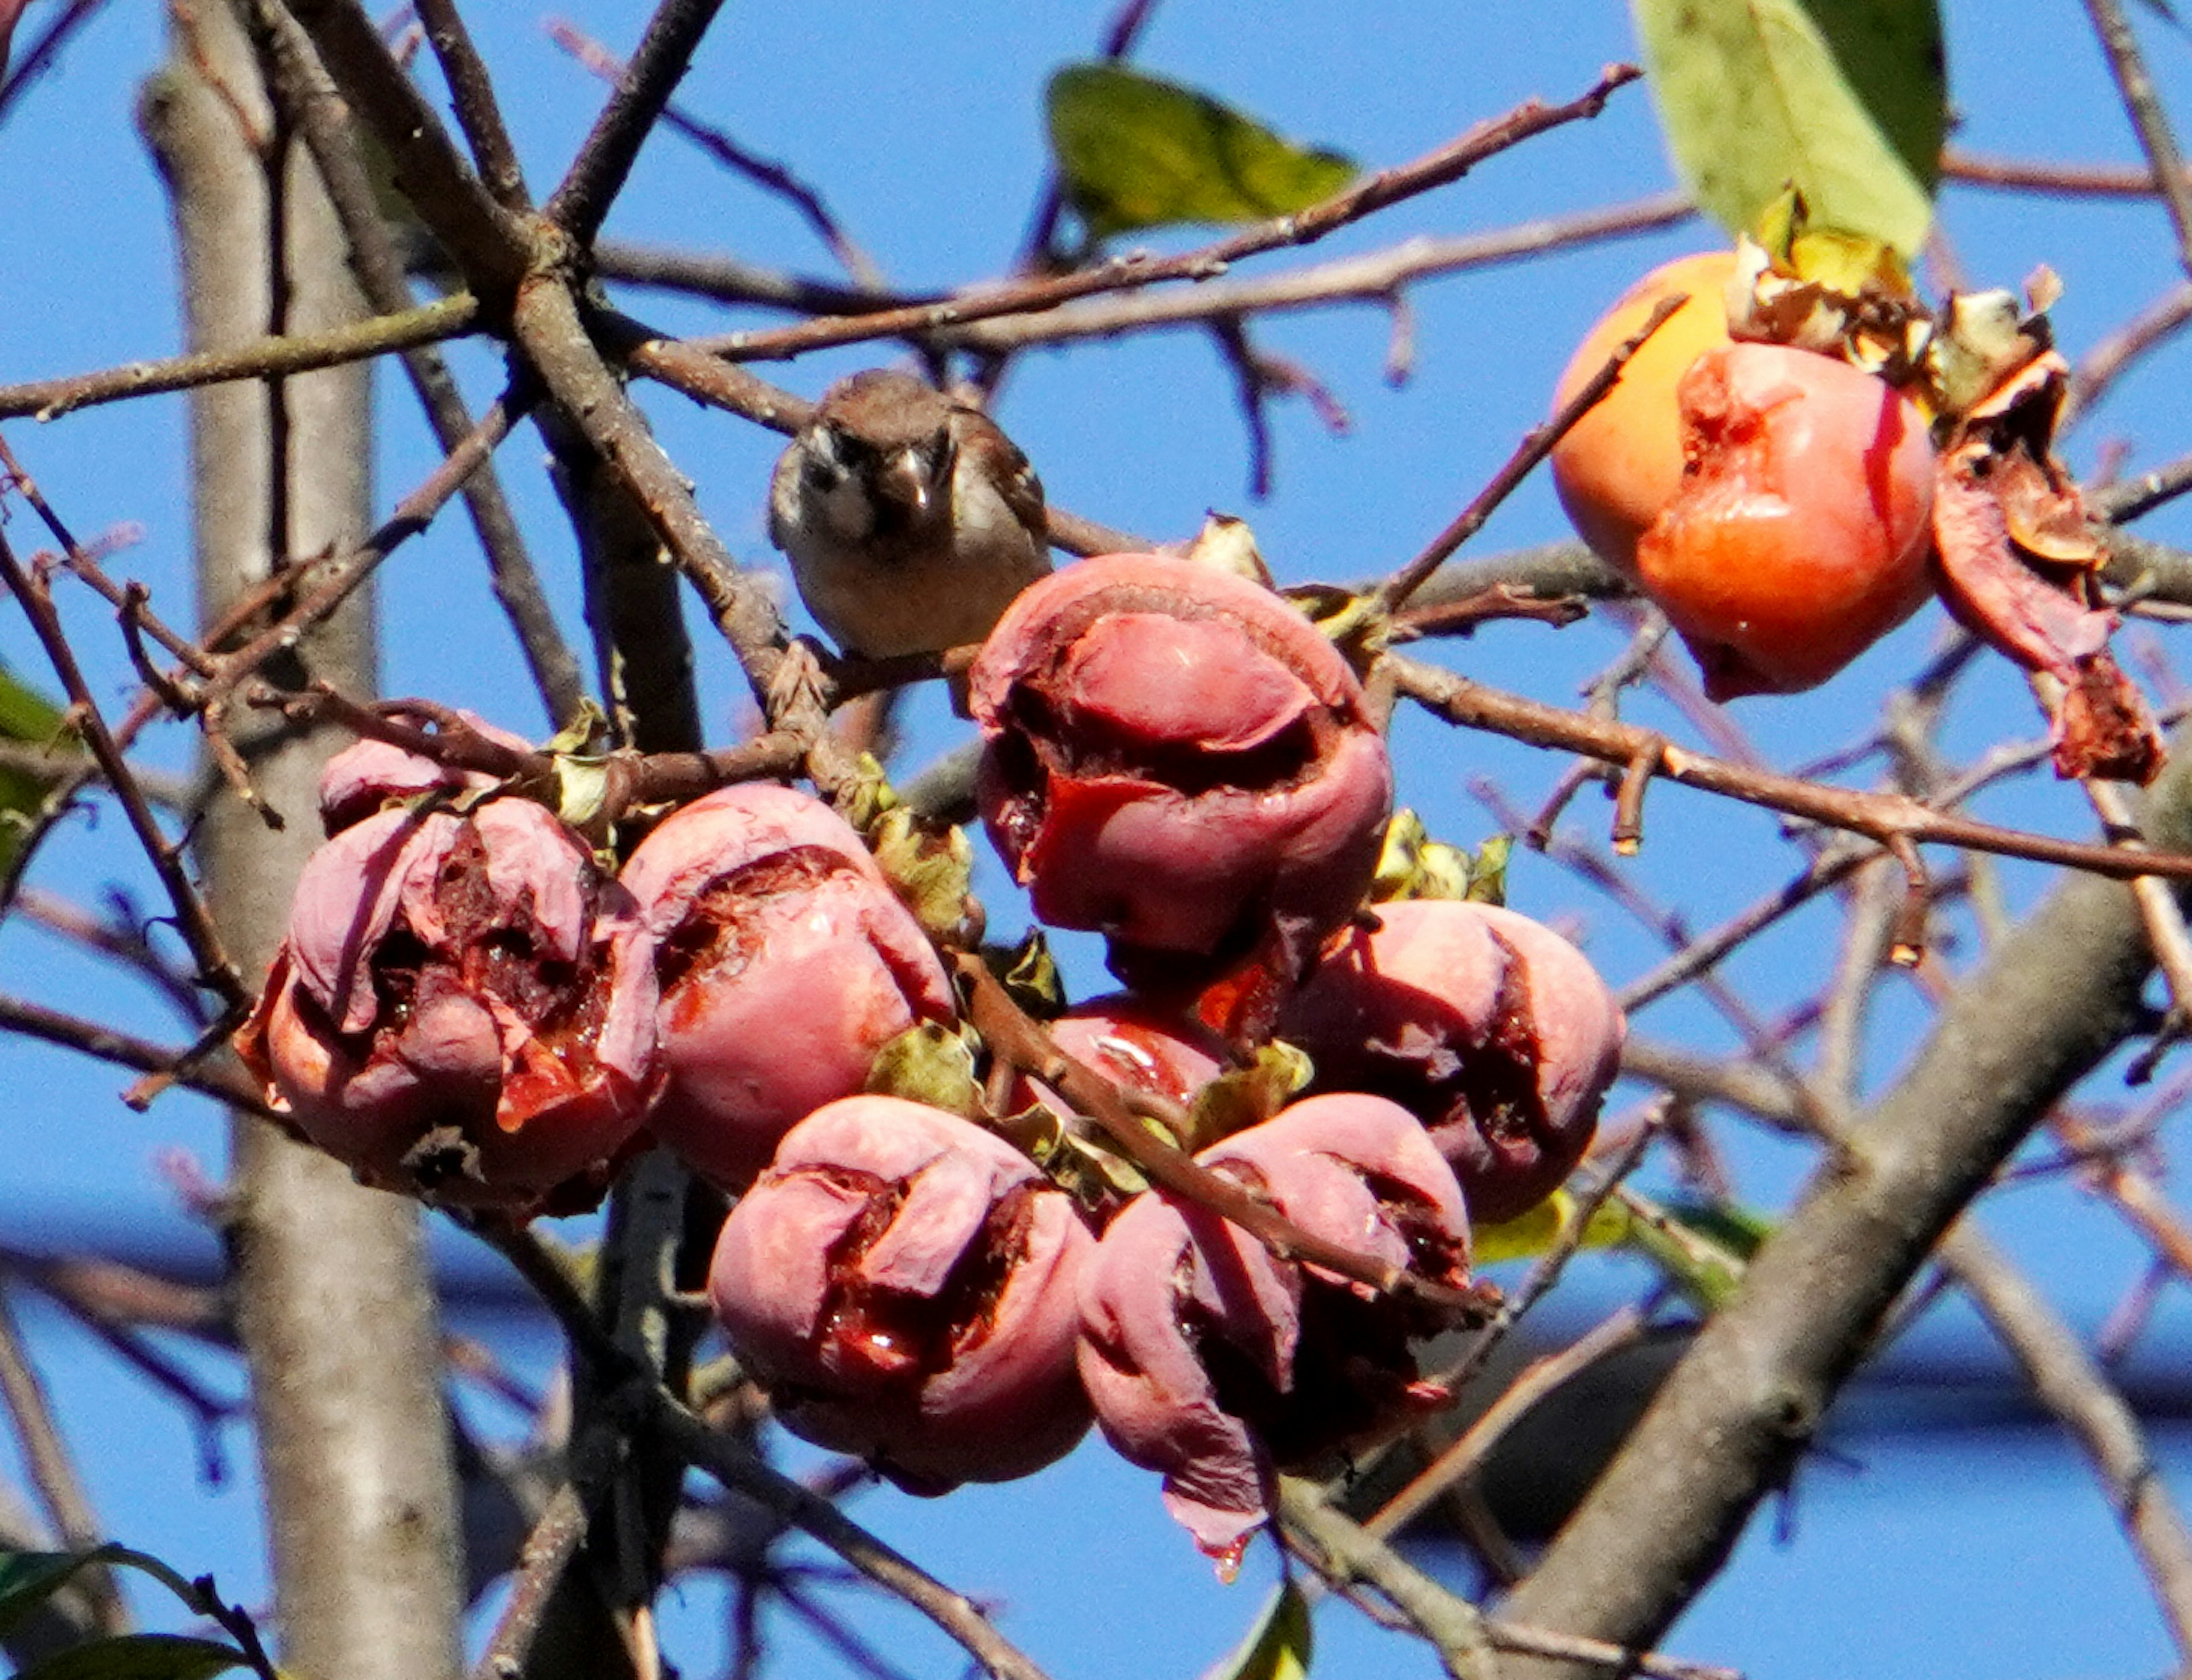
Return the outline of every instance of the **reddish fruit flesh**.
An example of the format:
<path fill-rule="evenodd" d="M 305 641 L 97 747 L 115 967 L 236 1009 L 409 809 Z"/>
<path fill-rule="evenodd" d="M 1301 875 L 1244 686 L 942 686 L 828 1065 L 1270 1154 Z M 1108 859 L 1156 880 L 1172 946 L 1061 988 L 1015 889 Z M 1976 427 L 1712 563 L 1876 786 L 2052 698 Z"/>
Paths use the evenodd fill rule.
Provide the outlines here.
<path fill-rule="evenodd" d="M 971 701 L 985 740 L 979 791 L 989 832 L 1047 923 L 1100 930 L 1112 940 L 1115 969 L 1144 951 L 1224 962 L 1270 940 L 1296 962 L 1354 910 L 1373 871 L 1390 795 L 1390 765 L 1360 687 L 1342 656 L 1304 618 L 1270 591 L 1219 569 L 1163 556 L 1125 554 L 1085 560 L 1025 591 L 996 628 L 971 671 Z"/>
<path fill-rule="evenodd" d="M 1934 456 L 1922 415 L 1878 379 L 1833 358 L 1790 347 L 1744 343 L 1708 352 L 1695 363 L 1681 384 L 1686 466 L 1682 488 L 1646 533 L 1636 551 L 1640 581 L 1692 647 L 1712 699 L 1809 689 L 1832 676 L 1927 599 Z"/>

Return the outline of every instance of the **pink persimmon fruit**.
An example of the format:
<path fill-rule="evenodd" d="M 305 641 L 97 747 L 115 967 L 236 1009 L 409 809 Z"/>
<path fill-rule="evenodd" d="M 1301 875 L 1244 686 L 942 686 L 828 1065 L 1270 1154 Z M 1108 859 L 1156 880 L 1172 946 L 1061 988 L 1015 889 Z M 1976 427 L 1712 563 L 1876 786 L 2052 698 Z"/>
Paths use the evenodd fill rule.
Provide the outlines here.
<path fill-rule="evenodd" d="M 1087 1431 L 1091 1414 L 1075 1369 L 1077 1277 L 1094 1243 L 1070 1202 L 1024 1157 L 982 1128 L 945 1111 L 898 1098 L 865 1094 L 828 1104 L 791 1129 L 768 1169 L 734 1207 L 717 1240 L 708 1282 L 712 1305 L 743 1362 L 769 1391 L 776 1417 L 806 1440 L 861 1457 L 910 1492 L 936 1494 L 967 1481 L 1002 1481 L 1027 1475 L 1064 1455 Z"/>

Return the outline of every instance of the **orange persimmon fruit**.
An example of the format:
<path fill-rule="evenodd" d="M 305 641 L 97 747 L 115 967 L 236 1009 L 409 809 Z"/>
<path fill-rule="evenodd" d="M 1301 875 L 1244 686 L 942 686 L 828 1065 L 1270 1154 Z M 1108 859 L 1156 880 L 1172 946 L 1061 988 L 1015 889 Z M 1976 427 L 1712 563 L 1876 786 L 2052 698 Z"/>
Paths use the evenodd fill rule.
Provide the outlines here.
<path fill-rule="evenodd" d="M 1732 251 L 1716 251 L 1682 257 L 1655 269 L 1634 285 L 1590 331 L 1561 376 L 1553 403 L 1556 413 L 1576 396 L 1624 340 L 1640 329 L 1662 300 L 1680 292 L 1687 299 L 1629 361 L 1614 388 L 1582 417 L 1554 448 L 1550 460 L 1558 496 L 1581 537 L 1603 561 L 1634 581 L 1635 546 L 1642 534 L 1681 486 L 1684 460 L 1675 387 L 1699 354 L 1730 342 L 1724 296 L 1736 265 Z"/>
<path fill-rule="evenodd" d="M 1918 608 L 1932 589 L 1928 563 L 1935 456 L 1922 413 L 1882 380 L 1840 358 L 1790 346 L 1731 340 L 1725 299 L 1736 258 L 1721 251 L 1677 260 L 1649 273 L 1593 329 L 1561 378 L 1555 409 L 1571 399 L 1664 298 L 1680 291 L 1687 299 L 1633 357 L 1613 390 L 1563 437 L 1550 457 L 1556 488 L 1573 524 L 1594 551 L 1659 605 L 1691 648 L 1712 699 L 1809 689 L 1825 680 Z"/>

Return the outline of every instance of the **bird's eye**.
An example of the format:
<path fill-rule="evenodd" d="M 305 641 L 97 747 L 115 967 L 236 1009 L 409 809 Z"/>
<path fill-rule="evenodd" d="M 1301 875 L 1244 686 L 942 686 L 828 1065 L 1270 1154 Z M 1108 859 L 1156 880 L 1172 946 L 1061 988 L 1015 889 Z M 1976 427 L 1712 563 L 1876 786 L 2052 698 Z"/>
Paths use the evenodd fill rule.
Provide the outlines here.
<path fill-rule="evenodd" d="M 807 486 L 816 490 L 829 490 L 842 482 L 851 470 L 846 458 L 847 441 L 842 435 L 830 426 L 818 427 L 810 439 L 810 446 L 802 454 L 802 477 Z"/>

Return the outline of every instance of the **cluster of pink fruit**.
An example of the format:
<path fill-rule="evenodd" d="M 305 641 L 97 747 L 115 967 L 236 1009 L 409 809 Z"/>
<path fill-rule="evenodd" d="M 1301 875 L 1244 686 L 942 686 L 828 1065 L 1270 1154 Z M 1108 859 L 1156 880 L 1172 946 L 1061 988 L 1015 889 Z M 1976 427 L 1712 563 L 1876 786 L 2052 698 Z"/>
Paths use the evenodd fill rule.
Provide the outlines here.
<path fill-rule="evenodd" d="M 1384 743 L 1350 666 L 1310 623 L 1270 591 L 1208 565 L 1139 554 L 1078 563 L 1023 593 L 983 648 L 969 689 L 985 746 L 979 795 L 989 831 L 1045 923 L 1102 932 L 1129 992 L 1070 1009 L 1049 1029 L 1059 1049 L 1125 1088 L 1189 1104 L 1240 1050 L 1196 1015 L 1197 996 L 1247 967 L 1282 976 L 1268 1014 L 1316 1069 L 1306 1096 L 1196 1156 L 1309 1234 L 1439 1288 L 1387 1294 L 1275 1253 L 1205 1207 L 1156 1189 L 1092 1208 L 990 1126 L 866 1087 L 879 1049 L 922 1023 L 956 1027 L 958 1003 L 946 967 L 855 831 L 815 799 L 773 785 L 726 787 L 660 821 L 614 876 L 544 807 L 395 749 L 363 742 L 332 765 L 323 799 L 331 837 L 300 882 L 289 936 L 241 1043 L 299 1129 L 376 1185 L 517 1215 L 590 1204 L 624 1155 L 653 1138 L 737 1198 L 714 1254 L 711 1294 L 734 1346 L 788 1426 L 922 1493 L 1025 1474 L 1065 1454 L 1094 1419 L 1128 1459 L 1165 1473 L 1168 1503 L 1207 1551 L 1232 1559 L 1265 1515 L 1273 1468 L 1316 1461 L 1434 1399 L 1412 1345 L 1453 1322 L 1470 1271 L 1470 1218 L 1506 1220 L 1544 1198 L 1583 1155 L 1619 1054 L 1622 1017 L 1580 953 L 1541 926 L 1498 907 L 1431 898 L 1364 908 L 1390 811 Z M 1020 1104 L 1060 1100 L 1025 1078 L 990 1083 Z"/>

